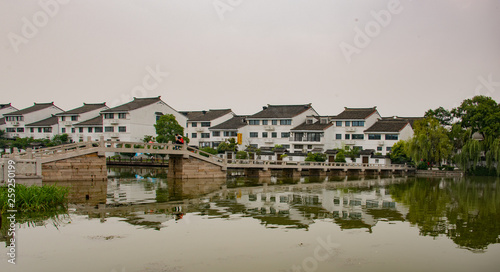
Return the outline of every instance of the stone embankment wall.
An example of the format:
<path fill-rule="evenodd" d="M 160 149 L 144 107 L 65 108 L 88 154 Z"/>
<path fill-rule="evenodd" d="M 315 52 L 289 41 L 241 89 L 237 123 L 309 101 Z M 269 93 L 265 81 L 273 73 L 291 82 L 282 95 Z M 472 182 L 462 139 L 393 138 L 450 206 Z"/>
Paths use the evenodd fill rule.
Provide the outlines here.
<path fill-rule="evenodd" d="M 56 161 L 42 164 L 42 176 L 43 181 L 70 181 L 76 180 L 85 181 L 83 180 L 92 181 L 107 181 L 107 173 L 106 160 L 104 156 L 99 156 L 95 153 Z"/>
<path fill-rule="evenodd" d="M 432 170 L 417 170 L 416 172 L 416 176 L 429 177 L 463 177 L 464 175 L 465 174 L 461 171 L 452 171 Z"/>
<path fill-rule="evenodd" d="M 169 169 L 167 175 L 168 178 L 181 179 L 188 179 L 211 178 L 226 178 L 226 171 L 223 171 L 220 166 L 191 157 L 189 158 L 185 158 L 181 156 L 170 156 L 169 163 Z"/>

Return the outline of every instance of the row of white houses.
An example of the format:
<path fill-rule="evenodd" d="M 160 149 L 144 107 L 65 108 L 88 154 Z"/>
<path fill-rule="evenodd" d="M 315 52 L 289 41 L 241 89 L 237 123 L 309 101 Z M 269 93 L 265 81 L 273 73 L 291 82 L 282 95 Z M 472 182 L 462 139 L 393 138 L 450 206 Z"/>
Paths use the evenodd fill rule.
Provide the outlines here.
<path fill-rule="evenodd" d="M 419 118 L 407 117 L 382 117 L 376 108 L 346 108 L 337 115 L 327 116 L 319 115 L 310 104 L 294 105 L 267 105 L 260 111 L 252 115 L 237 115 L 230 109 L 220 109 L 204 111 L 177 111 L 159 98 L 135 98 L 129 102 L 110 109 L 105 103 L 86 104 L 66 112 L 52 103 L 35 103 L 30 107 L 19 110 L 10 104 L 0 104 L 0 129 L 4 130 L 7 138 L 25 137 L 42 138 L 51 138 L 57 134 L 67 133 L 72 141 L 83 141 L 90 137 L 94 140 L 99 140 L 102 135 L 106 140 L 125 141 L 142 141 L 145 135 L 156 135 L 154 125 L 159 117 L 166 114 L 173 114 L 178 122 L 185 128 L 185 136 L 190 139 L 189 145 L 200 147 L 215 147 L 231 138 L 237 139 L 239 150 L 244 150 L 249 146 L 269 150 L 279 144 L 293 154 L 305 154 L 309 152 L 325 152 L 336 148 L 357 147 L 361 150 L 370 150 L 381 155 L 386 155 L 397 141 L 410 139 L 413 135 L 412 122 Z"/>

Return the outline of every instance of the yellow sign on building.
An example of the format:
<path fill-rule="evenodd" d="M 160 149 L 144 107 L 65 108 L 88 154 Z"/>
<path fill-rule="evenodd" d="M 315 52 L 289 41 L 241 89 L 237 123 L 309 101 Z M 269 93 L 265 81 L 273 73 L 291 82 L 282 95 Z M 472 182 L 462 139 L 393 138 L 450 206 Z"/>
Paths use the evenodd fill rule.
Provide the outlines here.
<path fill-rule="evenodd" d="M 237 136 L 237 142 L 240 146 L 242 143 L 242 133 L 238 133 Z"/>

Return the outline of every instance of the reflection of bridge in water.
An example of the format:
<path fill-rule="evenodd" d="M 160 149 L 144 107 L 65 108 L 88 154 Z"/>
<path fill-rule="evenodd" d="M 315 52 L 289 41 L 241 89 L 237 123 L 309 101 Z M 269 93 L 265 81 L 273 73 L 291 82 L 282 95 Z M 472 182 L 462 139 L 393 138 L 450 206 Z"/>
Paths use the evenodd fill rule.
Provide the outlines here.
<path fill-rule="evenodd" d="M 405 208 L 398 205 L 393 201 L 384 186 L 404 182 L 407 178 L 389 178 L 387 179 L 368 179 L 361 181 L 327 182 L 312 184 L 280 185 L 265 185 L 260 187 L 219 189 L 200 180 L 192 180 L 175 183 L 162 181 L 149 188 L 140 182 L 136 182 L 135 192 L 126 189 L 121 191 L 110 181 L 110 187 L 107 191 L 107 204 L 101 203 L 98 207 L 85 205 L 76 205 L 76 212 L 80 214 L 86 214 L 90 217 L 104 220 L 108 217 L 123 217 L 131 224 L 158 229 L 164 227 L 164 223 L 171 220 L 179 220 L 183 214 L 193 213 L 210 218 L 229 218 L 233 216 L 253 217 L 268 227 L 307 228 L 317 219 L 331 219 L 343 229 L 358 228 L 365 228 L 369 230 L 380 220 L 403 221 L 404 216 L 407 212 Z M 152 195 L 154 191 L 154 197 L 147 198 L 143 204 L 137 199 L 139 195 Z M 151 199 L 168 200 L 160 204 Z M 121 194 L 122 201 L 115 199 Z M 142 185 L 143 192 L 137 192 Z"/>
<path fill-rule="evenodd" d="M 15 152 L 0 160 L 2 174 L 0 182 L 6 179 L 6 169 L 7 161 L 11 159 L 16 161 L 18 165 L 17 178 L 22 179 L 39 179 L 43 176 L 43 181 L 66 180 L 107 180 L 105 154 L 110 152 L 117 153 L 141 153 L 155 155 L 168 155 L 168 178 L 188 179 L 225 178 L 228 169 L 243 169 L 247 176 L 264 177 L 271 177 L 271 170 L 281 170 L 286 176 L 295 177 L 301 176 L 303 169 L 311 175 L 324 176 L 328 174 L 333 175 L 344 175 L 348 173 L 353 173 L 357 175 L 392 173 L 404 173 L 415 169 L 405 165 L 395 165 L 325 162 L 302 162 L 255 160 L 233 160 L 219 157 L 185 145 L 177 145 L 169 143 L 151 143 L 106 141 L 102 138 L 96 142 L 89 141 L 33 150 L 29 149 L 20 153 L 15 150 Z"/>

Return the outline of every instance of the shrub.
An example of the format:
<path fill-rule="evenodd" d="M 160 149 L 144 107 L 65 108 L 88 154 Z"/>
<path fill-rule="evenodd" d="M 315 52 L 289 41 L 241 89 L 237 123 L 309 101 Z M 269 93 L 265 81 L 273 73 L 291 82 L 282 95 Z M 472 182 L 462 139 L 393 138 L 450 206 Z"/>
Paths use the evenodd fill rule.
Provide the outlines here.
<path fill-rule="evenodd" d="M 335 158 L 335 162 L 340 162 L 345 163 L 346 161 L 345 156 L 343 152 L 341 152 L 337 154 Z"/>
<path fill-rule="evenodd" d="M 318 162 L 322 162 L 326 161 L 326 155 L 322 153 L 308 153 L 306 158 L 305 161 Z"/>
<path fill-rule="evenodd" d="M 248 153 L 244 151 L 238 151 L 236 154 L 236 159 L 247 159 L 248 157 Z"/>
<path fill-rule="evenodd" d="M 417 164 L 417 169 L 420 170 L 428 170 L 429 166 L 427 162 L 421 161 Z"/>

